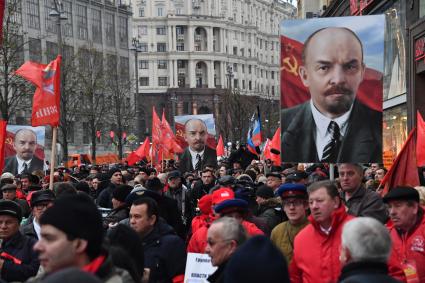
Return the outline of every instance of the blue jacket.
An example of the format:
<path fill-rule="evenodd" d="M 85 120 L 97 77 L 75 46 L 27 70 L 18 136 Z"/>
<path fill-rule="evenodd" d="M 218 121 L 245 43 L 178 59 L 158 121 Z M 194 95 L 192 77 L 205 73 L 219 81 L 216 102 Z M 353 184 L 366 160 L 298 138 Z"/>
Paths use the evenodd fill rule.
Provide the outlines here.
<path fill-rule="evenodd" d="M 1 278 L 7 282 L 16 281 L 25 281 L 29 278 L 36 275 L 38 271 L 40 263 L 39 264 L 38 255 L 33 249 L 36 240 L 28 237 L 22 234 L 19 231 L 7 241 L 3 241 L 1 251 L 2 253 L 6 253 L 11 256 L 17 260 L 8 259 L 3 256 L 1 257 L 5 260 L 1 271 Z"/>

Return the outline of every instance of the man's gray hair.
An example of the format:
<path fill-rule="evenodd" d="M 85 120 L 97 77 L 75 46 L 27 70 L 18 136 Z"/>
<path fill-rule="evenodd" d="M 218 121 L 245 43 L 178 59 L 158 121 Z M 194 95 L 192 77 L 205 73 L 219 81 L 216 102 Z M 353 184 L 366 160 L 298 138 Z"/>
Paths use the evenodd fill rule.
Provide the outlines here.
<path fill-rule="evenodd" d="M 239 221 L 234 218 L 225 216 L 218 219 L 213 222 L 212 224 L 221 224 L 222 228 L 220 232 L 221 235 L 224 240 L 234 240 L 236 241 L 238 246 L 242 244 L 247 240 L 247 236 L 245 228 L 242 225 Z"/>
<path fill-rule="evenodd" d="M 391 238 L 389 233 L 385 226 L 376 219 L 368 217 L 358 217 L 346 223 L 343 228 L 342 235 L 342 246 L 348 249 L 350 253 L 353 262 L 367 261 L 380 262 L 386 263 L 389 257 L 391 250 Z"/>

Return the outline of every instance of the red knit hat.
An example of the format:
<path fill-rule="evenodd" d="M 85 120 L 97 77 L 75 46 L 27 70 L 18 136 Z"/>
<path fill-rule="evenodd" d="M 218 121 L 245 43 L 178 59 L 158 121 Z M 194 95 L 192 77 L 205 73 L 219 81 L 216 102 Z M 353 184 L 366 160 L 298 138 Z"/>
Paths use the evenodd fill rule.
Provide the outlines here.
<path fill-rule="evenodd" d="M 209 194 L 205 195 L 199 199 L 198 204 L 198 206 L 202 214 L 208 215 L 212 212 L 211 211 L 212 195 Z"/>

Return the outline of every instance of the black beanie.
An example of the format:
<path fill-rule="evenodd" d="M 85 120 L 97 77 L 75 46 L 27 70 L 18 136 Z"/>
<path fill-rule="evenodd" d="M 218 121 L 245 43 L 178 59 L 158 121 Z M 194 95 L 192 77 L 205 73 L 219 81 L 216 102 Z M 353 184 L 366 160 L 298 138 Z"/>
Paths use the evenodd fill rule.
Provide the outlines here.
<path fill-rule="evenodd" d="M 263 186 L 258 187 L 256 192 L 256 196 L 262 197 L 262 198 L 266 199 L 273 198 L 274 196 L 273 189 L 270 187 L 266 185 L 261 185 Z"/>
<path fill-rule="evenodd" d="M 112 197 L 117 200 L 123 202 L 125 202 L 125 200 L 132 190 L 134 188 L 128 185 L 119 185 L 114 189 L 112 193 Z"/>
<path fill-rule="evenodd" d="M 40 219 L 40 225 L 51 225 L 73 238 L 80 238 L 88 241 L 87 255 L 88 254 L 90 258 L 95 258 L 100 254 L 103 238 L 103 234 L 102 217 L 96 206 L 87 194 L 77 194 L 75 195 L 65 195 L 55 201 L 53 205 L 44 212 Z"/>
<path fill-rule="evenodd" d="M 163 185 L 160 180 L 159 178 L 155 177 L 152 178 L 147 180 L 145 184 L 145 187 L 149 190 L 157 192 L 162 190 L 163 189 Z"/>
<path fill-rule="evenodd" d="M 255 236 L 247 241 L 237 249 L 230 259 L 226 267 L 224 274 L 224 283 L 238 283 L 240 282 L 249 283 L 265 282 L 270 283 L 281 283 L 290 282 L 288 270 L 286 261 L 282 254 L 266 236 Z"/>
<path fill-rule="evenodd" d="M 119 168 L 115 167 L 111 168 L 108 172 L 108 176 L 109 178 L 107 179 L 111 179 L 114 173 L 119 172 L 121 173 L 121 170 Z"/>

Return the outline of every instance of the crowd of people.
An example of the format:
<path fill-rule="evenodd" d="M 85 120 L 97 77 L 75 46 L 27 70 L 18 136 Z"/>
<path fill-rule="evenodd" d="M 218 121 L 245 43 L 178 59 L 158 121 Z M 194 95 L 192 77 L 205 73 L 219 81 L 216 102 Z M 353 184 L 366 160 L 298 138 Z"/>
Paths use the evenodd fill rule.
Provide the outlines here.
<path fill-rule="evenodd" d="M 330 168 L 325 164 L 285 164 L 276 167 L 269 161 L 239 159 L 221 159 L 215 167 L 206 165 L 198 171 L 180 172 L 178 162 L 169 161 L 163 164 L 161 173 L 144 161 L 136 165 L 79 166 L 69 169 L 59 167 L 54 173 L 54 184 L 52 190 L 48 189 L 49 178 L 37 172 L 16 175 L 6 172 L 1 175 L 0 226 L 1 249 L 0 254 L 1 282 L 57 282 L 72 278 L 81 278 L 82 282 L 176 282 L 184 282 L 187 253 L 205 253 L 210 256 L 212 265 L 218 269 L 207 279 L 211 282 L 425 282 L 425 220 L 423 216 L 424 188 L 396 187 L 383 197 L 379 193 L 383 167 L 378 164 L 338 164 L 334 169 L 335 180 L 330 180 Z"/>

